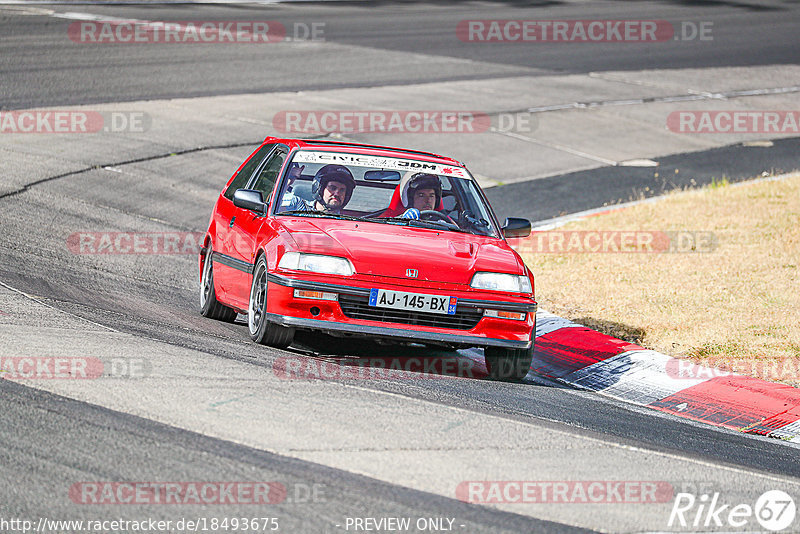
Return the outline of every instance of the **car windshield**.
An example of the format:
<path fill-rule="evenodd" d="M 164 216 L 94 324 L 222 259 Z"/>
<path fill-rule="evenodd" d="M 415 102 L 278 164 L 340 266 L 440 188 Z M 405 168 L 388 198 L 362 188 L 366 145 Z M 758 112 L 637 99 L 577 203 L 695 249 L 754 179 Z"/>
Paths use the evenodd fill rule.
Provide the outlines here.
<path fill-rule="evenodd" d="M 375 223 L 411 226 L 497 237 L 499 233 L 486 203 L 468 172 L 462 167 L 401 158 L 309 150 L 302 150 L 295 153 L 284 174 L 278 193 L 279 202 L 275 213 L 319 217 L 357 219 Z M 319 194 L 324 202 L 314 196 L 314 180 L 319 173 Z M 419 211 L 418 218 L 416 212 L 409 218 L 409 207 Z M 349 187 L 349 175 L 356 187 Z"/>

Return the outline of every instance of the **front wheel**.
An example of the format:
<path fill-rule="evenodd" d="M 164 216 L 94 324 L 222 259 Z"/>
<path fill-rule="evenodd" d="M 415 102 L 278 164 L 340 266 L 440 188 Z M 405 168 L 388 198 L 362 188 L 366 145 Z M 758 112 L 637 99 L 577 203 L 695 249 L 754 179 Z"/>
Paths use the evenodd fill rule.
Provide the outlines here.
<path fill-rule="evenodd" d="M 533 342 L 529 349 L 511 349 L 495 347 L 486 347 L 484 350 L 484 357 L 486 366 L 490 377 L 497 380 L 513 380 L 520 381 L 526 377 L 530 369 L 532 362 L 534 350 Z"/>
<path fill-rule="evenodd" d="M 286 348 L 292 343 L 294 335 L 294 328 L 289 328 L 269 322 L 266 317 L 267 291 L 267 269 L 265 257 L 261 256 L 256 263 L 251 288 L 248 310 L 248 324 L 250 336 L 255 342 L 277 348 Z"/>
<path fill-rule="evenodd" d="M 205 253 L 201 269 L 200 292 L 200 311 L 202 316 L 228 322 L 233 322 L 237 315 L 236 311 L 220 303 L 216 297 L 214 284 L 212 258 L 213 254 L 210 242 Z"/>

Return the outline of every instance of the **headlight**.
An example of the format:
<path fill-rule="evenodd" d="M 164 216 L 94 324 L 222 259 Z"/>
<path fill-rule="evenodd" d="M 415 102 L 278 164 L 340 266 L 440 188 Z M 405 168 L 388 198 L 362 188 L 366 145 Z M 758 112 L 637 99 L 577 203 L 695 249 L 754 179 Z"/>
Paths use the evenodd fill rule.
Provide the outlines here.
<path fill-rule="evenodd" d="M 279 263 L 278 267 L 282 269 L 306 271 L 327 274 L 332 274 L 348 276 L 354 274 L 354 269 L 351 263 L 348 259 L 339 257 L 293 252 L 286 252 Z"/>
<path fill-rule="evenodd" d="M 478 272 L 472 277 L 471 287 L 477 289 L 481 289 L 529 294 L 532 293 L 532 289 L 529 278 L 523 275 L 515 275 L 502 273 L 482 272 Z"/>

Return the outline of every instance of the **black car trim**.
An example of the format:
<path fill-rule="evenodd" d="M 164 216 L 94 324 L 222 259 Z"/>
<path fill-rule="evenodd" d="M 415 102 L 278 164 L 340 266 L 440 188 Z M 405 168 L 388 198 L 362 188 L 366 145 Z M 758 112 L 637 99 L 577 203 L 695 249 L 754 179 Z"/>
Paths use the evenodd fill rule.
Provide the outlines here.
<path fill-rule="evenodd" d="M 249 274 L 253 272 L 254 264 L 249 263 L 215 251 L 212 254 L 212 261 L 241 271 Z"/>
<path fill-rule="evenodd" d="M 261 162 L 248 180 L 244 188 L 245 189 L 250 189 L 254 186 L 267 163 L 276 153 L 281 152 L 288 156 L 288 147 L 283 144 L 276 144 L 273 148 Z M 276 179 L 275 184 L 277 184 L 279 180 L 277 180 L 283 176 L 280 170 Z M 270 193 L 265 200 L 265 203 L 268 203 L 271 196 L 271 190 Z M 284 159 L 284 163 L 280 166 L 282 170 L 286 162 Z"/>
<path fill-rule="evenodd" d="M 278 274 L 268 273 L 267 280 L 273 283 L 287 287 L 315 291 L 321 291 L 341 293 L 363 296 L 369 296 L 371 289 L 319 282 L 299 280 L 286 277 Z"/>
<path fill-rule="evenodd" d="M 279 275 L 270 273 L 267 278 L 269 282 L 288 287 L 299 289 L 340 293 L 362 296 L 370 296 L 370 288 L 354 287 L 328 283 L 299 280 Z M 492 301 L 477 299 L 458 298 L 458 305 L 471 308 L 496 309 L 512 311 L 529 312 L 536 312 L 537 308 L 537 303 L 522 303 L 498 301 Z M 420 291 L 424 291 L 428 288 L 419 288 Z"/>
<path fill-rule="evenodd" d="M 536 312 L 538 305 L 536 302 L 528 303 L 522 303 L 499 301 L 489 301 L 477 299 L 458 298 L 458 305 L 462 305 L 467 307 L 484 308 L 497 309 L 501 310 L 514 311 Z"/>
<path fill-rule="evenodd" d="M 322 320 L 290 317 L 272 313 L 268 313 L 264 315 L 268 321 L 285 326 L 333 332 L 347 332 L 353 334 L 400 338 L 412 341 L 433 341 L 458 344 L 479 347 L 491 346 L 515 349 L 529 349 L 533 341 L 524 341 L 506 340 L 473 336 L 429 332 L 396 328 L 382 327 L 336 323 Z"/>

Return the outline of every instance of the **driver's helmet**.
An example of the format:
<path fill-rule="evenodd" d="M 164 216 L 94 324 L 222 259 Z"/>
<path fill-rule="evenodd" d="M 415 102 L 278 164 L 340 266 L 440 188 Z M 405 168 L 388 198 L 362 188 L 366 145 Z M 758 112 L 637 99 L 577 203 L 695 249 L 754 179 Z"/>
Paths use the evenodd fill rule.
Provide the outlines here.
<path fill-rule="evenodd" d="M 329 164 L 318 169 L 313 179 L 311 191 L 313 198 L 321 204 L 327 207 L 323 199 L 323 193 L 329 181 L 336 181 L 345 185 L 346 189 L 346 193 L 343 206 L 347 205 L 351 198 L 356 184 L 352 174 L 348 168 L 342 165 L 336 164 Z"/>
<path fill-rule="evenodd" d="M 435 175 L 427 173 L 415 173 L 409 177 L 401 191 L 401 200 L 404 206 L 408 208 L 413 207 L 413 199 L 418 189 L 433 189 L 436 195 L 436 201 L 434 205 L 439 208 L 442 196 L 442 188 L 439 178 Z"/>

